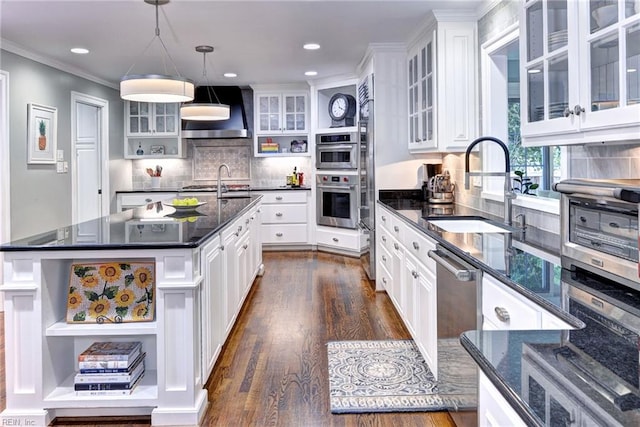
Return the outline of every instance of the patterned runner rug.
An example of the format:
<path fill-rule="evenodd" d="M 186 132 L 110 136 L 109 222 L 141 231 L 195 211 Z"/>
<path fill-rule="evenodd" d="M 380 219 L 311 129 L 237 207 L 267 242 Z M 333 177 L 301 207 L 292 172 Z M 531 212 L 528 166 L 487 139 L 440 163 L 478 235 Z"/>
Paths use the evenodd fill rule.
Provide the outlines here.
<path fill-rule="evenodd" d="M 450 363 L 440 363 L 447 372 L 440 369 L 441 381 L 437 382 L 413 341 L 409 340 L 394 340 L 392 341 L 334 341 L 327 344 L 328 352 L 331 413 L 338 413 L 421 411 L 462 410 L 475 410 L 477 406 L 477 386 L 474 366 L 468 364 L 470 357 L 455 340 L 439 342 L 439 359 Z M 462 360 L 462 366 L 457 366 L 459 362 L 451 363 L 450 360 Z M 448 384 L 452 379 L 456 384 Z M 465 371 L 468 375 L 459 375 Z"/>

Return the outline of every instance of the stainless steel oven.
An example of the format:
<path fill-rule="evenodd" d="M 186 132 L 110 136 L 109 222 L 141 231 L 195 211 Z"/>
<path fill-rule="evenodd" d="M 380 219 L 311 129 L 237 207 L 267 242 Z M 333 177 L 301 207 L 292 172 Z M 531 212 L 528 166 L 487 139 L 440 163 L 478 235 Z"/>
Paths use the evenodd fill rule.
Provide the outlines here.
<path fill-rule="evenodd" d="M 577 266 L 594 271 L 603 276 L 640 291 L 640 279 L 638 269 L 638 203 L 637 198 L 640 193 L 640 180 L 567 180 L 556 184 L 556 190 L 562 192 L 561 207 L 561 228 L 563 268 L 571 268 Z"/>
<path fill-rule="evenodd" d="M 358 132 L 350 133 L 317 134 L 316 138 L 316 169 L 323 170 L 356 170 L 358 166 L 358 156 L 359 152 L 358 143 Z"/>
<path fill-rule="evenodd" d="M 317 218 L 317 224 L 321 225 L 353 229 L 357 229 L 358 196 L 357 181 L 358 177 L 355 175 L 330 175 L 320 174 L 316 176 Z"/>

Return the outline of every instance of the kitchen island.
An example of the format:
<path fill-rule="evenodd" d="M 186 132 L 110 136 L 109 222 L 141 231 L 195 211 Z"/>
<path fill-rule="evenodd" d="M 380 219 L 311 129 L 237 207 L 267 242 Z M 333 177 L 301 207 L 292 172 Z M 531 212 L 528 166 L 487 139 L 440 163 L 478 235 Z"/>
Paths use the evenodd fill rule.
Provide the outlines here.
<path fill-rule="evenodd" d="M 449 232 L 438 227 L 434 220 L 456 217 L 473 218 L 480 216 L 490 217 L 499 227 L 501 219 L 458 205 L 450 205 L 446 211 L 440 206 L 431 205 L 407 196 L 381 199 L 378 205 L 399 220 L 483 271 L 482 304 L 477 308 L 483 314 L 483 324 L 475 330 L 463 332 L 458 340 L 479 368 L 479 392 L 478 425 L 534 426 L 563 425 L 634 426 L 640 424 L 640 399 L 637 394 L 639 373 L 637 342 L 637 333 L 615 326 L 608 328 L 602 326 L 613 324 L 603 317 L 594 316 L 598 321 L 582 321 L 589 306 L 615 301 L 613 295 L 623 294 L 625 307 L 632 315 L 623 315 L 637 328 L 640 305 L 640 292 L 628 288 L 621 292 L 617 283 L 597 284 L 596 298 L 588 297 L 587 308 L 580 308 L 579 298 L 572 296 L 589 289 L 589 281 L 582 280 L 579 273 L 562 269 L 559 254 L 560 242 L 559 237 L 531 227 L 506 233 Z M 507 315 L 492 323 L 499 308 L 503 308 L 512 303 Z M 622 311 L 616 307 L 616 315 L 622 317 Z"/>
<path fill-rule="evenodd" d="M 262 269 L 259 223 L 261 196 L 228 198 L 198 197 L 204 204 L 196 210 L 180 212 L 159 200 L 120 213 L 3 244 L 0 248 L 4 253 L 4 281 L 0 290 L 4 292 L 7 404 L 0 416 L 2 425 L 47 426 L 55 417 L 82 416 L 151 415 L 152 425 L 198 425 L 207 405 L 206 381 L 255 277 Z M 66 322 L 72 265 L 80 263 L 126 263 L 141 262 L 153 265 L 155 288 L 150 294 L 156 306 L 152 320 L 143 322 L 91 321 L 80 323 Z M 74 389 L 74 377 L 78 370 L 78 355 L 95 341 L 140 341 L 145 355 L 145 375 L 130 395 L 102 395 L 78 396 Z"/>

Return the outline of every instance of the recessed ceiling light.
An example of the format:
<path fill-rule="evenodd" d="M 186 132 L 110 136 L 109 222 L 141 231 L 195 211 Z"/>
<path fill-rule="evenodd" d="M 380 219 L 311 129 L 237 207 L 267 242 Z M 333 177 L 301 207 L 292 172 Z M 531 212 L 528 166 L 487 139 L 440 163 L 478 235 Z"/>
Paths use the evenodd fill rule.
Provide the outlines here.
<path fill-rule="evenodd" d="M 84 54 L 88 54 L 89 52 L 89 50 L 85 48 L 76 47 L 70 49 L 72 53 L 83 55 Z"/>
<path fill-rule="evenodd" d="M 307 43 L 303 45 L 303 48 L 307 50 L 316 50 L 320 48 L 320 45 L 316 43 Z"/>
<path fill-rule="evenodd" d="M 229 78 L 233 78 L 237 77 L 237 74 L 232 72 L 227 72 L 223 74 L 225 78 L 226 77 Z"/>
<path fill-rule="evenodd" d="M 316 76 L 318 74 L 317 71 L 306 71 L 304 74 L 307 76 Z"/>

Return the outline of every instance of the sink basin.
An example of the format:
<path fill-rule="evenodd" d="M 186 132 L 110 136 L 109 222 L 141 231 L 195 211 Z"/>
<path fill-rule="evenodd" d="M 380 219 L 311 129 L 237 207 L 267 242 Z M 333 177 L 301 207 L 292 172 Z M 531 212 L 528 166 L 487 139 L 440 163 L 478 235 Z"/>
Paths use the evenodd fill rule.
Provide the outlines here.
<path fill-rule="evenodd" d="M 449 219 L 447 220 L 443 219 L 441 220 L 429 220 L 429 223 L 445 231 L 455 233 L 510 233 L 510 230 L 492 224 L 483 219 Z"/>

